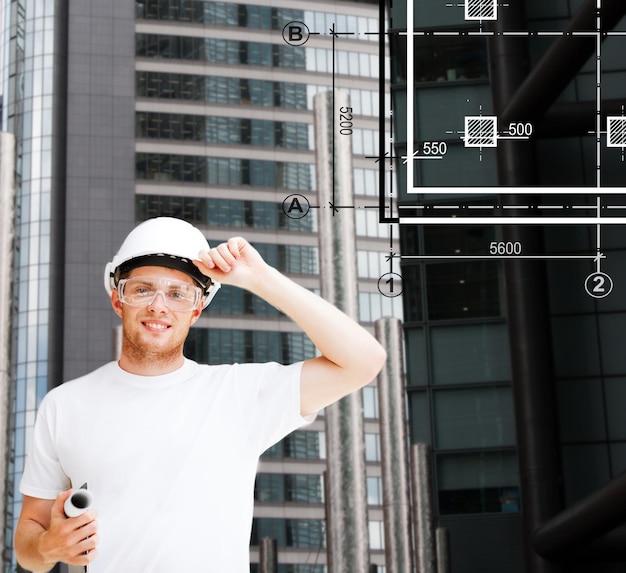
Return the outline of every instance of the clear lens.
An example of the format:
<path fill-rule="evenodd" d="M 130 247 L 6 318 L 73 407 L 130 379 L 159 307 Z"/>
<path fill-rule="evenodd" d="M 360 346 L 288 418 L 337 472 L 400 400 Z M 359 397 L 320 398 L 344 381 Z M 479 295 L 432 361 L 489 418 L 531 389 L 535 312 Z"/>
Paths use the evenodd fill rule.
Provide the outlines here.
<path fill-rule="evenodd" d="M 120 301 L 131 306 L 143 307 L 152 304 L 159 293 L 163 295 L 166 306 L 172 311 L 188 311 L 194 309 L 198 304 L 202 296 L 202 292 L 200 288 L 187 282 L 156 277 L 134 277 L 120 280 L 117 287 Z"/>

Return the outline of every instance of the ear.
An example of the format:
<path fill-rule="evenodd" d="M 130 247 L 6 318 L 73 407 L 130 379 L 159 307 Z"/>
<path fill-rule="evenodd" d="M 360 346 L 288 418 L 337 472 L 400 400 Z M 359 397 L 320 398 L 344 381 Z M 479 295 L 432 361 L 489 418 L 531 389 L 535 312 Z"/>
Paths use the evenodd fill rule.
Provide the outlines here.
<path fill-rule="evenodd" d="M 112 291 L 111 298 L 111 304 L 114 311 L 121 319 L 122 317 L 122 304 L 119 298 L 119 295 L 117 289 L 116 289 Z"/>
<path fill-rule="evenodd" d="M 203 307 L 203 302 L 201 301 L 197 307 L 192 311 L 191 322 L 190 320 L 190 325 L 192 325 L 198 320 L 202 313 Z"/>

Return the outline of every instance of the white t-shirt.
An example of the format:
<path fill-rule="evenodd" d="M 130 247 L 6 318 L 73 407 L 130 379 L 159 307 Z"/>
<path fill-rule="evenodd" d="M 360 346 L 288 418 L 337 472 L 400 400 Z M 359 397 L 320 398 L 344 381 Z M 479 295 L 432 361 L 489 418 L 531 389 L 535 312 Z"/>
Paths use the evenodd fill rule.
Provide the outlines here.
<path fill-rule="evenodd" d="M 249 573 L 249 543 L 252 518 L 254 481 L 260 454 L 292 431 L 312 420 L 300 417 L 300 362 L 286 367 L 275 363 L 208 366 L 186 360 L 182 368 L 168 375 L 147 377 L 130 374 L 112 362 L 85 376 L 55 388 L 42 400 L 20 489 L 24 495 L 53 500 L 60 491 L 87 483 L 95 499 L 100 533 L 99 555 L 90 566 L 90 573 L 171 573 L 176 572 Z"/>

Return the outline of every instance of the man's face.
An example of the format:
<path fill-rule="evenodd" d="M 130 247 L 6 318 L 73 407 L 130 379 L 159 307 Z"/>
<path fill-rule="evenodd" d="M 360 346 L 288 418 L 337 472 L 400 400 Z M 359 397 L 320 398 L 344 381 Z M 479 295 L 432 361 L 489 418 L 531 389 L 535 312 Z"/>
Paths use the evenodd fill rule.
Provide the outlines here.
<path fill-rule="evenodd" d="M 151 304 L 142 307 L 129 305 L 121 301 L 117 289 L 112 292 L 112 306 L 123 322 L 123 339 L 122 354 L 135 361 L 156 360 L 174 360 L 182 356 L 182 349 L 190 327 L 200 316 L 202 309 L 202 301 L 191 311 L 173 311 L 168 308 L 164 295 L 158 292 Z M 160 266 L 147 266 L 133 269 L 127 278 L 142 277 L 161 278 L 182 281 L 189 284 L 195 284 L 192 278 L 180 271 Z"/>

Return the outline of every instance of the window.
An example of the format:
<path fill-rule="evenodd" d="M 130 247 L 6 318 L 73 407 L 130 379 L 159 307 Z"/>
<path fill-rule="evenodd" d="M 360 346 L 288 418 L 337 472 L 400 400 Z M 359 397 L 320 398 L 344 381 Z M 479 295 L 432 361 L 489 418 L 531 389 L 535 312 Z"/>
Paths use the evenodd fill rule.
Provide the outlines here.
<path fill-rule="evenodd" d="M 314 179 L 314 165 L 242 159 L 218 158 L 214 157 L 140 153 L 136 155 L 136 179 L 143 180 L 170 182 L 175 181 L 216 185 L 267 187 L 281 187 L 288 189 L 307 191 L 313 190 Z"/>
<path fill-rule="evenodd" d="M 367 503 L 370 505 L 383 505 L 382 478 L 377 476 L 369 476 L 366 478 L 367 490 Z"/>
<path fill-rule="evenodd" d="M 261 473 L 257 475 L 255 487 L 255 500 L 262 502 L 275 502 L 280 503 L 284 502 L 313 503 L 319 504 L 323 503 L 323 494 L 322 479 L 321 475 L 309 474 L 281 474 Z"/>
<path fill-rule="evenodd" d="M 462 454 L 438 454 L 436 463 L 437 468 L 439 511 L 441 515 L 454 514 L 496 512 L 519 512 L 519 491 L 517 459 L 513 452 L 501 451 Z"/>
<path fill-rule="evenodd" d="M 265 537 L 270 537 L 277 540 L 277 545 L 281 547 L 308 548 L 320 548 L 325 547 L 325 524 L 323 520 L 311 519 L 286 519 L 264 518 L 255 518 L 253 522 L 251 540 L 251 545 L 258 545 L 260 540 Z"/>
<path fill-rule="evenodd" d="M 287 364 L 315 357 L 315 348 L 311 341 L 301 332 L 250 331 L 225 329 L 191 328 L 185 344 L 185 355 L 191 359 L 203 363 L 211 364 L 260 362 L 275 361 L 280 363 Z"/>
<path fill-rule="evenodd" d="M 383 522 L 377 521 L 369 521 L 368 525 L 369 531 L 369 539 L 370 549 L 375 550 L 384 550 L 385 546 L 384 541 L 384 526 Z"/>
<path fill-rule="evenodd" d="M 365 457 L 366 461 L 371 462 L 381 462 L 380 449 L 380 434 L 366 433 L 365 436 Z"/>
<path fill-rule="evenodd" d="M 496 386 L 495 387 L 442 390 L 434 392 L 435 445 L 440 449 L 481 448 L 492 447 L 513 446 L 515 442 L 513 403 L 510 386 Z"/>
<path fill-rule="evenodd" d="M 432 373 L 432 384 L 450 384 L 480 382 L 493 382 L 510 380 L 510 369 L 507 326 L 502 323 L 477 324 L 433 327 L 430 330 Z M 454 360 L 449 359 L 454 355 Z"/>
<path fill-rule="evenodd" d="M 500 275 L 501 264 L 497 261 L 481 261 L 477 262 L 443 263 L 426 265 L 426 279 L 429 316 L 430 320 L 486 317 L 498 317 L 504 314 L 503 302 L 501 298 Z"/>
<path fill-rule="evenodd" d="M 315 459 L 326 459 L 325 440 L 325 433 L 312 431 L 301 430 L 297 430 L 267 450 L 261 457 L 276 458 Z"/>
<path fill-rule="evenodd" d="M 428 34 L 414 37 L 415 46 L 414 50 L 415 74 L 415 82 L 432 82 L 487 79 L 488 75 L 487 47 L 485 39 L 480 37 L 464 35 L 446 36 L 436 36 Z"/>
<path fill-rule="evenodd" d="M 363 413 L 365 418 L 377 419 L 379 417 L 378 402 L 378 391 L 377 387 L 373 386 L 366 386 L 362 389 L 363 399 Z"/>

